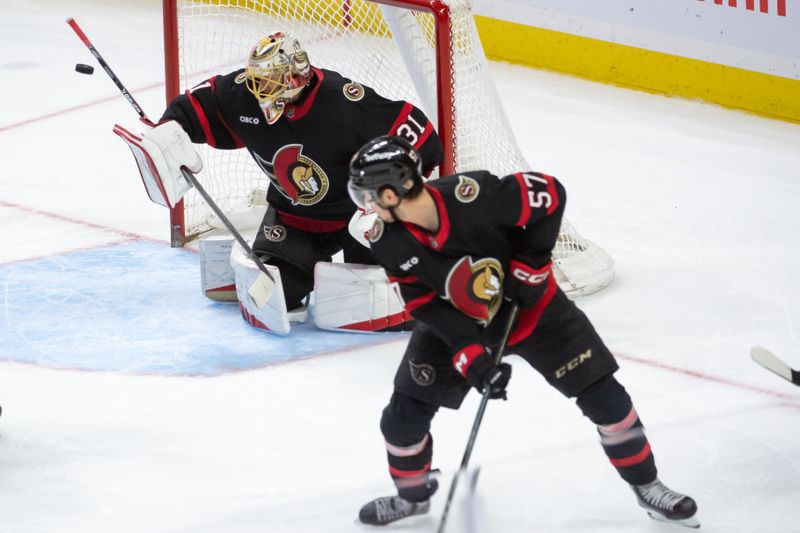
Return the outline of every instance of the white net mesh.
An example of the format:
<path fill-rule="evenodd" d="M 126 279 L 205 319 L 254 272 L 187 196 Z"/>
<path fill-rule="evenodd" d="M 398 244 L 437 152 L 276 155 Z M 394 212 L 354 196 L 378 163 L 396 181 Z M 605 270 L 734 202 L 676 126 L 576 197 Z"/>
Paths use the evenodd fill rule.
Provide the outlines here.
<path fill-rule="evenodd" d="M 178 59 L 181 91 L 192 87 L 212 75 L 225 73 L 243 66 L 250 48 L 261 38 L 274 31 L 291 32 L 303 44 L 313 65 L 337 71 L 347 77 L 368 85 L 387 98 L 408 100 L 424 110 L 431 120 L 437 122 L 439 89 L 437 85 L 435 23 L 433 16 L 427 12 L 384 6 L 365 0 L 177 0 Z M 517 145 L 490 75 L 468 0 L 445 0 L 450 9 L 450 78 L 453 92 L 451 101 L 442 103 L 445 120 L 453 124 L 453 140 L 444 140 L 456 170 L 487 169 L 499 175 L 530 169 Z M 205 168 L 198 178 L 235 224 L 257 224 L 260 216 L 252 215 L 253 192 L 267 188 L 269 181 L 245 150 L 225 151 L 201 147 Z M 582 238 L 566 220 L 554 255 L 562 288 L 575 295 L 592 292 L 608 284 L 613 278 L 613 261 L 602 249 Z M 211 211 L 193 190 L 184 199 L 186 236 L 197 235 L 221 225 Z"/>

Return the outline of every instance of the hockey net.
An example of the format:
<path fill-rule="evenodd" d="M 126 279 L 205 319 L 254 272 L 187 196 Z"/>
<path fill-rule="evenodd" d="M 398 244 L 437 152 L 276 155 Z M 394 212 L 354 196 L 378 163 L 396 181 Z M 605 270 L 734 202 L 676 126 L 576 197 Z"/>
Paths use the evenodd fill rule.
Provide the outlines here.
<path fill-rule="evenodd" d="M 490 74 L 468 0 L 164 0 L 165 58 L 168 99 L 216 74 L 226 73 L 241 67 L 255 42 L 274 31 L 290 32 L 305 46 L 313 65 L 330 69 L 372 88 L 387 98 L 411 101 L 435 121 L 447 153 L 440 174 L 485 168 L 500 176 L 530 168 L 517 145 Z M 236 226 L 254 227 L 260 222 L 268 180 L 246 150 L 217 150 L 199 146 L 205 167 L 198 179 Z M 613 280 L 613 259 L 601 248 L 581 236 L 565 218 L 553 257 L 559 283 L 572 296 L 596 292 Z M 190 191 L 171 214 L 173 245 L 178 246 L 223 226 L 195 191 Z"/>

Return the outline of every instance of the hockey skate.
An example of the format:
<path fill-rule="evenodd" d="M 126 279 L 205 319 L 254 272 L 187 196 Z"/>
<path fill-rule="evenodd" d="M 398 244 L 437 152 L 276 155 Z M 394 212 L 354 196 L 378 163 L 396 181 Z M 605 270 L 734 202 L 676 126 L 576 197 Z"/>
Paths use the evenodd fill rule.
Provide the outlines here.
<path fill-rule="evenodd" d="M 379 526 L 388 524 L 407 517 L 425 514 L 430 510 L 430 500 L 426 500 L 421 502 L 414 502 L 406 500 L 395 495 L 385 497 L 377 498 L 369 502 L 362 507 L 359 513 L 359 520 L 361 523 Z M 430 481 L 430 494 L 433 495 L 438 487 L 438 482 L 434 479 Z"/>
<path fill-rule="evenodd" d="M 649 483 L 641 485 L 630 485 L 636 495 L 640 506 L 645 509 L 650 517 L 656 520 L 668 523 L 672 523 L 692 528 L 699 528 L 700 524 L 696 517 L 697 507 L 696 503 L 691 497 L 674 491 L 665 486 L 660 480 L 656 479 Z"/>

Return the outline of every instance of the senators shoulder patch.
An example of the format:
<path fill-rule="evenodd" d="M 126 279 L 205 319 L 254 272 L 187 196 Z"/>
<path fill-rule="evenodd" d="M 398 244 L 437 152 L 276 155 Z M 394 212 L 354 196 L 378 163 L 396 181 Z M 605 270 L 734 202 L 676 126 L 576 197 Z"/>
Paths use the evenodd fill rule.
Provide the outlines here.
<path fill-rule="evenodd" d="M 459 175 L 459 182 L 455 189 L 455 195 L 458 200 L 463 203 L 469 203 L 475 200 L 480 191 L 480 187 L 477 181 L 469 177 L 463 175 Z"/>
<path fill-rule="evenodd" d="M 355 82 L 351 82 L 343 85 L 343 93 L 346 98 L 354 102 L 361 100 L 364 96 L 365 92 L 363 86 L 360 84 Z"/>
<path fill-rule="evenodd" d="M 375 242 L 379 240 L 382 236 L 384 231 L 384 223 L 382 219 L 377 218 L 372 226 L 367 233 L 367 237 L 370 242 Z"/>
<path fill-rule="evenodd" d="M 285 227 L 281 225 L 275 225 L 273 226 L 264 226 L 263 231 L 265 238 L 273 242 L 279 242 L 283 241 L 286 237 L 287 233 Z"/>

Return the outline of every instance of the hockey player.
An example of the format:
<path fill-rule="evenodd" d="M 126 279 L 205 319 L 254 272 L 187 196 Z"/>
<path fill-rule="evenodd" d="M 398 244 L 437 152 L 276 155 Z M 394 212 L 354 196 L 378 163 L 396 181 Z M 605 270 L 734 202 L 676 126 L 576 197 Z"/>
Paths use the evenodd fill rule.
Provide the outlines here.
<path fill-rule="evenodd" d="M 365 524 L 382 525 L 402 518 L 427 512 L 438 482 L 430 476 L 433 447 L 430 424 L 439 407 L 458 409 L 469 388 L 490 389 L 490 398 L 505 398 L 512 367 L 508 363 L 495 364 L 486 347 L 495 345 L 501 334 L 512 300 L 520 305 L 519 317 L 509 337 L 506 352 L 519 355 L 563 395 L 576 399 L 578 408 L 596 425 L 603 449 L 620 476 L 629 483 L 639 503 L 653 518 L 697 528 L 695 500 L 668 488 L 659 480 L 649 441 L 629 395 L 614 376 L 618 364 L 585 315 L 559 290 L 551 270 L 551 252 L 557 237 L 566 199 L 563 186 L 553 177 L 537 172 L 519 172 L 500 179 L 486 171 L 471 171 L 423 183 L 420 154 L 407 142 L 397 137 L 383 136 L 366 143 L 351 160 L 349 190 L 357 206 L 374 209 L 379 217 L 369 235 L 373 255 L 399 287 L 407 310 L 418 321 L 394 380 L 394 392 L 383 412 L 380 425 L 386 445 L 390 473 L 398 495 L 378 498 L 364 505 L 358 518 Z"/>
<path fill-rule="evenodd" d="M 370 88 L 330 70 L 314 67 L 301 43 L 292 36 L 278 32 L 260 40 L 251 50 L 245 67 L 225 75 L 214 76 L 175 98 L 169 105 L 157 125 L 137 139 L 139 145 L 150 147 L 148 157 L 167 161 L 162 167 L 175 174 L 172 185 L 165 184 L 171 206 L 189 189 L 179 171 L 182 164 L 196 173 L 203 167 L 191 143 L 203 143 L 222 150 L 246 148 L 271 182 L 267 195 L 268 208 L 252 247 L 256 254 L 279 270 L 287 310 L 299 308 L 314 286 L 314 269 L 317 262 L 331 260 L 332 255 L 343 250 L 345 263 L 374 263 L 369 250 L 348 234 L 348 222 L 357 212 L 347 193 L 348 161 L 367 140 L 383 134 L 399 135 L 411 142 L 423 158 L 423 173 L 429 174 L 443 159 L 442 147 L 434 128 L 423 112 L 408 102 L 387 100 Z M 131 135 L 126 131 L 125 141 L 131 142 Z M 171 176 L 162 176 L 162 181 L 169 181 Z"/>

